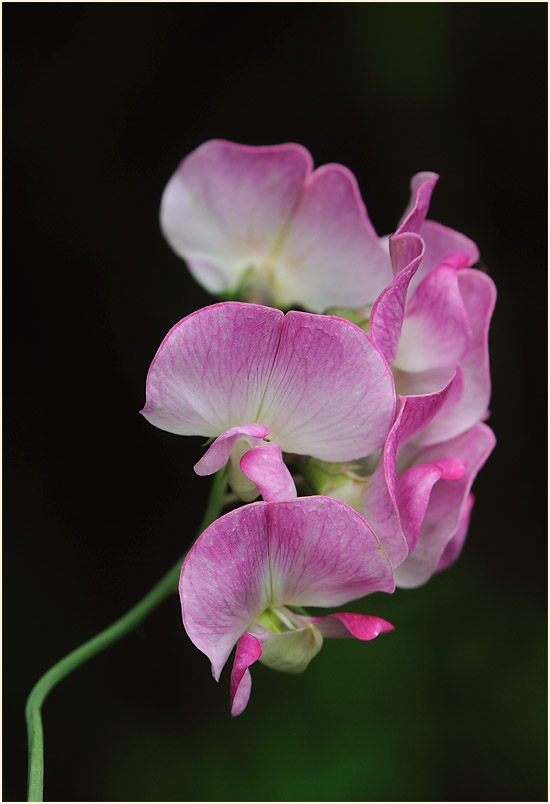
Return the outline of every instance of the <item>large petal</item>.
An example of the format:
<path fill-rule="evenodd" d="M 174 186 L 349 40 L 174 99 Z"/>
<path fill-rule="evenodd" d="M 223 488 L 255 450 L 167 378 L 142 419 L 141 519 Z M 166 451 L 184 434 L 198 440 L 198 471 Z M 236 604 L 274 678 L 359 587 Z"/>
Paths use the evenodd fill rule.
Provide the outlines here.
<path fill-rule="evenodd" d="M 262 269 L 270 259 L 296 204 L 304 182 L 312 167 L 312 159 L 307 150 L 296 144 L 254 147 L 218 140 L 211 140 L 202 145 L 184 159 L 166 187 L 161 204 L 161 227 L 168 241 L 177 254 L 184 257 L 197 280 L 213 294 L 234 289 L 244 271 L 250 267 Z"/>
<path fill-rule="evenodd" d="M 241 637 L 238 642 L 231 675 L 230 686 L 230 699 L 231 715 L 234 717 L 240 715 L 245 709 L 249 699 L 251 690 L 251 676 L 248 668 L 259 659 L 262 653 L 262 645 L 259 639 L 254 635 L 246 632 Z"/>
<path fill-rule="evenodd" d="M 207 528 L 192 547 L 183 565 L 179 586 L 184 626 L 190 638 L 197 648 L 207 655 L 211 662 L 213 675 L 217 680 L 233 646 L 248 627 L 271 603 L 271 589 L 268 548 L 269 538 L 266 503 L 258 502 L 237 509 L 220 518 Z"/>
<path fill-rule="evenodd" d="M 363 457 L 381 447 L 393 420 L 395 405 L 393 378 L 384 358 L 362 330 L 344 319 L 290 311 L 285 317 L 282 334 L 273 370 L 258 419 L 270 427 L 270 439 L 278 442 L 283 451 L 309 455 L 327 461 L 345 461 Z"/>
<path fill-rule="evenodd" d="M 393 575 L 390 562 L 379 541 L 363 518 L 344 503 L 327 497 L 317 496 L 297 498 L 294 502 L 269 504 L 270 560 L 273 605 L 320 606 L 340 605 L 375 591 L 393 591 Z"/>
<path fill-rule="evenodd" d="M 415 587 L 427 581 L 436 570 L 447 545 L 461 527 L 465 502 L 469 495 L 474 478 L 487 459 L 495 444 L 495 437 L 491 430 L 483 423 L 478 423 L 467 432 L 447 442 L 419 449 L 413 461 L 413 465 L 440 463 L 442 459 L 457 459 L 464 464 L 464 471 L 460 479 L 440 479 L 433 487 L 416 546 L 405 561 L 396 571 L 396 581 L 400 587 Z"/>
<path fill-rule="evenodd" d="M 233 427 L 258 421 L 257 415 L 273 365 L 281 333 L 283 314 L 272 308 L 236 302 L 224 302 L 200 309 L 185 318 L 173 327 L 163 341 L 149 369 L 146 388 L 146 404 L 142 412 L 146 419 L 161 429 L 178 434 L 191 435 L 217 436 Z"/>
<path fill-rule="evenodd" d="M 356 307 L 372 303 L 392 278 L 391 266 L 386 247 L 376 234 L 368 216 L 353 174 L 342 165 L 330 164 L 317 169 L 307 180 L 300 201 L 289 225 L 287 234 L 274 262 L 275 295 L 286 307 L 298 302 L 313 312 L 321 312 L 329 307 Z"/>

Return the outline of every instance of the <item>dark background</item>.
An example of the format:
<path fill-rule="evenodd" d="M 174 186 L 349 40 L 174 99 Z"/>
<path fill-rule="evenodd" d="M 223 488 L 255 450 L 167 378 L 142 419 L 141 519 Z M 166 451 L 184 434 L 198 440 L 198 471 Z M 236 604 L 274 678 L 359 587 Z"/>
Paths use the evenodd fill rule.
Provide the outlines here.
<path fill-rule="evenodd" d="M 191 470 L 202 451 L 200 438 L 183 439 L 153 428 L 141 416 L 146 370 L 165 332 L 184 315 L 211 302 L 163 240 L 158 227 L 159 196 L 180 159 L 207 138 L 220 137 L 252 145 L 297 141 L 309 148 L 317 164 L 341 161 L 355 172 L 378 233 L 392 232 L 408 200 L 408 180 L 419 169 L 441 173 L 429 216 L 473 237 L 500 293 L 491 333 L 493 385 L 492 418 L 499 445 L 475 485 L 477 500 L 466 548 L 458 565 L 416 590 L 374 596 L 352 608 L 390 619 L 396 632 L 370 644 L 329 641 L 304 675 L 295 678 L 255 666 L 253 695 L 245 715 L 230 721 L 227 669 L 216 686 L 207 663 L 183 632 L 177 598 L 165 603 L 138 630 L 64 680 L 45 703 L 46 800 L 546 800 L 546 223 L 547 147 L 546 124 L 546 4 L 131 4 L 7 4 L 3 5 L 4 65 L 4 781 L 3 800 L 24 799 L 26 780 L 24 701 L 34 682 L 54 662 L 128 610 L 184 552 L 201 518 L 209 483 Z"/>

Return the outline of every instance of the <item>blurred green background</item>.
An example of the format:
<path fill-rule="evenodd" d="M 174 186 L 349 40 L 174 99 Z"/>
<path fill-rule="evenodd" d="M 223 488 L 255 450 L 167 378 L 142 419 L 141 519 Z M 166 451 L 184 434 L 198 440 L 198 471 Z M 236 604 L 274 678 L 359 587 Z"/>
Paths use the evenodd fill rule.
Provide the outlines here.
<path fill-rule="evenodd" d="M 25 699 L 36 679 L 59 658 L 112 622 L 142 596 L 187 547 L 201 518 L 209 482 L 191 471 L 202 452 L 200 438 L 181 439 L 153 428 L 140 417 L 147 368 L 165 332 L 184 315 L 211 302 L 164 242 L 158 227 L 158 205 L 164 185 L 182 157 L 211 136 L 255 145 L 299 141 L 311 150 L 316 163 L 343 162 L 356 174 L 373 223 L 381 235 L 393 230 L 407 202 L 409 178 L 420 169 L 441 173 L 429 216 L 473 237 L 500 292 L 491 335 L 493 383 L 492 418 L 499 445 L 474 486 L 477 499 L 468 539 L 460 562 L 419 589 L 371 597 L 347 608 L 388 618 L 397 630 L 369 644 L 329 641 L 304 675 L 295 678 L 255 666 L 251 703 L 241 718 L 229 719 L 227 669 L 216 686 L 206 658 L 186 639 L 175 595 L 129 637 L 67 678 L 45 703 L 46 801 L 337 800 L 546 800 L 546 365 L 547 6 L 539 3 L 176 4 L 7 4 L 3 5 L 4 73 L 4 775 L 3 801 L 24 800 L 26 781 Z"/>

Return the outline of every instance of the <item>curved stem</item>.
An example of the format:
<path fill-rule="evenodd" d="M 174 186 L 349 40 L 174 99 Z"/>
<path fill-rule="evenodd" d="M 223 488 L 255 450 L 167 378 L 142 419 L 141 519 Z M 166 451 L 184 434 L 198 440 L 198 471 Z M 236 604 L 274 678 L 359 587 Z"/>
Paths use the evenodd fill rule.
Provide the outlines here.
<path fill-rule="evenodd" d="M 70 653 L 58 662 L 44 674 L 31 691 L 26 706 L 29 768 L 28 773 L 28 802 L 39 802 L 43 801 L 43 781 L 44 767 L 41 707 L 49 692 L 67 675 L 80 665 L 124 636 L 142 621 L 161 603 L 176 590 L 185 554 L 142 599 L 118 620 L 99 634 Z M 215 475 L 204 517 L 199 529 L 198 535 L 219 516 L 223 503 L 227 482 L 225 468 Z"/>

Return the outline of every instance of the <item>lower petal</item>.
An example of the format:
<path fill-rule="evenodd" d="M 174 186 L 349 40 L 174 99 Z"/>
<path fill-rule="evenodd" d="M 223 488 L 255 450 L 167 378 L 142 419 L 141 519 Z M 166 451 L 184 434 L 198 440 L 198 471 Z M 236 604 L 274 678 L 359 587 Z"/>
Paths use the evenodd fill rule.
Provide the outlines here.
<path fill-rule="evenodd" d="M 394 630 L 394 626 L 388 622 L 378 617 L 354 613 L 336 612 L 323 617 L 311 618 L 310 622 L 315 625 L 325 638 L 354 638 L 364 641 L 370 641 L 382 633 Z"/>
<path fill-rule="evenodd" d="M 261 495 L 266 502 L 283 502 L 296 498 L 297 494 L 295 485 L 291 475 L 283 460 L 280 445 L 275 443 L 267 443 L 249 450 L 241 457 L 240 466 L 245 476 L 257 486 Z"/>
<path fill-rule="evenodd" d="M 262 653 L 262 646 L 258 638 L 247 632 L 245 632 L 241 637 L 238 642 L 231 675 L 230 688 L 230 699 L 231 715 L 234 717 L 242 713 L 246 707 L 250 696 L 251 688 L 251 676 L 248 668 L 258 660 Z"/>

